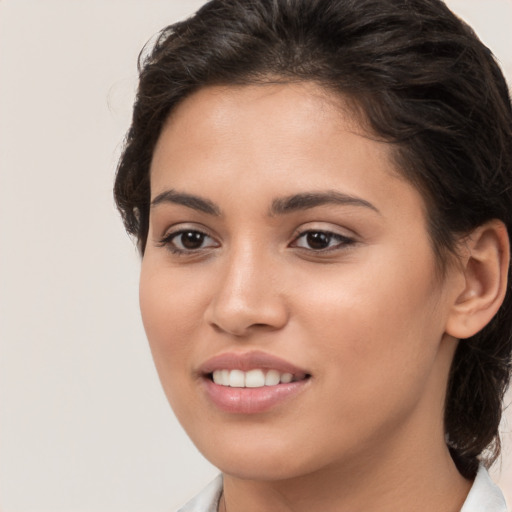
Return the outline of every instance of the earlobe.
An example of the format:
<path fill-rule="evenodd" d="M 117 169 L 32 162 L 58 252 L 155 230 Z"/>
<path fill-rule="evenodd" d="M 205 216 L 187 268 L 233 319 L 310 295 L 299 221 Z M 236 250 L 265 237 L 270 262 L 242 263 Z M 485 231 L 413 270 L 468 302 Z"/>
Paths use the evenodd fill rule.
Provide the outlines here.
<path fill-rule="evenodd" d="M 464 280 L 464 288 L 456 294 L 446 326 L 446 333 L 458 339 L 463 339 L 471 337 L 485 327 L 497 312 L 505 297 L 510 259 L 510 247 L 506 226 L 500 220 L 492 220 L 477 228 L 463 241 L 463 255 L 460 262 Z"/>

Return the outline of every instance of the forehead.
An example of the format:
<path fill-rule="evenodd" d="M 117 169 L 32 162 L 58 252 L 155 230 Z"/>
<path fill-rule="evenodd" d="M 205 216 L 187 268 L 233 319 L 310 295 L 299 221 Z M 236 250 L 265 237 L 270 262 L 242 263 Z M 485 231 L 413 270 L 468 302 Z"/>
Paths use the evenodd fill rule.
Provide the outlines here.
<path fill-rule="evenodd" d="M 328 112 L 336 113 L 331 119 L 342 118 L 345 125 L 352 120 L 354 128 L 359 125 L 349 107 L 349 99 L 334 93 L 314 82 L 263 82 L 258 84 L 240 85 L 218 85 L 203 87 L 188 96 L 175 107 L 166 123 L 181 122 L 195 113 L 202 112 L 201 118 L 204 122 L 212 123 L 219 128 L 230 121 L 251 115 L 254 121 L 263 119 L 268 122 L 268 108 L 273 113 L 273 117 L 279 117 L 283 119 L 283 123 L 307 122 L 313 116 L 324 115 Z"/>
<path fill-rule="evenodd" d="M 239 128 L 243 127 L 254 131 L 258 123 L 274 129 L 275 134 L 280 128 L 285 134 L 293 130 L 295 135 L 300 135 L 300 129 L 304 128 L 303 135 L 308 135 L 307 130 L 312 123 L 316 124 L 315 130 L 322 129 L 321 124 L 328 130 L 333 123 L 344 129 L 348 128 L 361 134 L 367 133 L 359 119 L 363 117 L 356 105 L 351 99 L 330 91 L 314 82 L 266 82 L 261 84 L 245 85 L 223 85 L 203 87 L 185 98 L 171 112 L 164 125 L 164 130 L 172 130 L 173 125 L 180 124 L 180 129 L 192 132 L 205 125 L 216 130 L 217 134 L 230 129 L 234 123 L 240 123 Z"/>
<path fill-rule="evenodd" d="M 237 86 L 233 85 L 205 87 L 187 97 L 174 108 L 165 123 L 154 151 L 151 169 L 153 172 L 162 162 L 160 156 L 164 153 L 166 158 L 179 157 L 181 153 L 180 149 L 193 144 L 199 157 L 201 151 L 210 156 L 225 149 L 233 156 L 233 149 L 246 154 L 257 151 L 260 157 L 276 148 L 286 158 L 292 159 L 307 150 L 311 152 L 327 148 L 336 136 L 339 142 L 344 138 L 358 139 L 359 144 L 353 147 L 355 152 L 368 142 L 390 173 L 397 173 L 391 157 L 392 148 L 389 144 L 378 142 L 373 134 L 369 134 L 359 121 L 360 115 L 346 97 L 328 91 L 314 82 L 272 83 Z M 186 154 L 190 163 L 194 155 Z"/>
<path fill-rule="evenodd" d="M 170 188 L 188 192 L 201 193 L 202 188 L 207 195 L 234 194 L 237 190 L 242 196 L 248 189 L 264 198 L 270 194 L 284 195 L 311 190 L 339 189 L 344 193 L 356 195 L 367 194 L 376 202 L 389 202 L 393 194 L 401 194 L 412 186 L 402 179 L 394 162 L 392 145 L 378 140 L 364 129 L 348 100 L 313 83 L 274 83 L 265 85 L 220 86 L 206 87 L 187 97 L 169 116 L 156 146 L 151 167 L 151 185 L 153 197 Z M 422 197 L 414 190 L 408 190 L 410 199 L 423 209 Z"/>

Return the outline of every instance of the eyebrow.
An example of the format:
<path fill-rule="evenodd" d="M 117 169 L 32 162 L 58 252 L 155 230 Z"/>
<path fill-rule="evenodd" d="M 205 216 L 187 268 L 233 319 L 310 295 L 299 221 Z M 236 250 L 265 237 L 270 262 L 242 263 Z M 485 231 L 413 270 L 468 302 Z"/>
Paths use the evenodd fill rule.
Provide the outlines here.
<path fill-rule="evenodd" d="M 379 214 L 381 213 L 373 204 L 361 198 L 336 191 L 327 191 L 323 192 L 319 192 L 301 193 L 273 200 L 270 210 L 270 215 L 280 215 L 313 208 L 320 206 L 332 204 L 341 205 L 357 206 L 367 208 L 372 210 Z"/>
<path fill-rule="evenodd" d="M 155 197 L 151 202 L 151 208 L 152 208 L 161 204 L 169 203 L 182 205 L 189 208 L 200 211 L 207 214 L 215 216 L 220 216 L 221 212 L 218 206 L 209 200 L 202 198 L 198 196 L 180 192 L 171 189 L 163 192 Z"/>
<path fill-rule="evenodd" d="M 332 204 L 364 207 L 372 210 L 380 214 L 380 211 L 371 203 L 361 198 L 336 191 L 326 191 L 322 192 L 311 192 L 294 194 L 286 197 L 273 199 L 269 212 L 269 216 L 282 215 L 298 211 L 310 209 L 320 206 Z M 195 195 L 181 192 L 172 189 L 163 192 L 156 196 L 151 202 L 151 208 L 165 203 L 178 204 L 214 216 L 221 216 L 221 209 L 213 202 Z"/>

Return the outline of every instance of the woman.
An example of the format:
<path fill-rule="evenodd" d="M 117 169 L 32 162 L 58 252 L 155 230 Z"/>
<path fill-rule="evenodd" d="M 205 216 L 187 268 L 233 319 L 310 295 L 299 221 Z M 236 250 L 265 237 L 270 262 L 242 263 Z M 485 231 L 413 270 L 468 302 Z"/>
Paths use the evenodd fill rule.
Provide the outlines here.
<path fill-rule="evenodd" d="M 512 224 L 512 113 L 506 83 L 488 48 L 438 0 L 212 0 L 190 19 L 163 30 L 152 52 L 143 59 L 133 119 L 118 171 L 114 193 L 128 231 L 137 238 L 142 257 L 140 298 L 143 321 L 163 387 L 177 417 L 200 450 L 223 474 L 182 511 L 459 511 L 505 511 L 504 500 L 484 470 L 499 454 L 498 427 L 503 396 L 510 377 L 512 308 L 509 235 Z"/>

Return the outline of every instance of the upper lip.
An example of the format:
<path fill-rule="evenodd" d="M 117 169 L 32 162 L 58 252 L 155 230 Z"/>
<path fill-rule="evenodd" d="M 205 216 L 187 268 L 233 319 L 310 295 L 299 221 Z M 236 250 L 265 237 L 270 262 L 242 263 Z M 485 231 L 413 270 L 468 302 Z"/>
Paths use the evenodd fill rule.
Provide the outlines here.
<path fill-rule="evenodd" d="M 254 369 L 259 369 L 276 370 L 281 373 L 291 373 L 296 377 L 309 375 L 305 369 L 300 368 L 285 360 L 267 353 L 258 351 L 252 351 L 250 352 L 241 353 L 229 352 L 220 354 L 209 359 L 200 366 L 199 372 L 204 375 L 210 374 L 214 371 L 223 369 L 232 370 L 236 369 L 244 371 L 248 371 Z"/>

